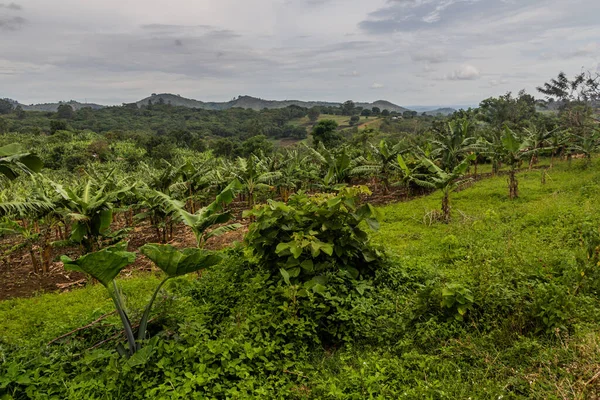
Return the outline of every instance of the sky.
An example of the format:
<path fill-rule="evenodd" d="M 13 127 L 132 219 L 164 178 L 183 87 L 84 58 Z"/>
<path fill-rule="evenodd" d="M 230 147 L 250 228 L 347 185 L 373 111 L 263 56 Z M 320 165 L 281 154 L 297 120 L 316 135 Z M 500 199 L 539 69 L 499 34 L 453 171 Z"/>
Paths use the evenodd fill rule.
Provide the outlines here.
<path fill-rule="evenodd" d="M 73 100 L 109 104 L 137 101 L 154 93 L 170 93 L 205 101 L 227 101 L 241 94 L 275 100 L 372 101 L 384 99 L 400 105 L 477 105 L 482 99 L 524 89 L 535 95 L 535 88 L 563 71 L 571 76 L 585 70 L 600 72 L 600 0 L 167 0 L 112 0 L 94 1 L 72 0 L 0 0 L 0 97 L 13 98 L 25 104 Z"/>

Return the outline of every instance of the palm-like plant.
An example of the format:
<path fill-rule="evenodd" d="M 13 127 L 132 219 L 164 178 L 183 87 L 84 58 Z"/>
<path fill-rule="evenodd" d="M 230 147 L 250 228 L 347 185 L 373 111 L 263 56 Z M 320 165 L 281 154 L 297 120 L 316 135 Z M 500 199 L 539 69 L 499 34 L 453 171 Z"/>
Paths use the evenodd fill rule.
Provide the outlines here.
<path fill-rule="evenodd" d="M 364 165 L 359 166 L 352 169 L 351 174 L 359 174 L 366 173 L 375 174 L 383 186 L 384 193 L 387 193 L 389 186 L 389 179 L 393 172 L 394 162 L 397 158 L 404 148 L 404 144 L 401 142 L 391 146 L 382 138 L 378 146 L 371 145 L 371 153 L 374 159 L 370 162 Z"/>
<path fill-rule="evenodd" d="M 584 155 L 586 162 L 587 167 L 591 162 L 592 155 L 597 151 L 600 145 L 600 138 L 597 132 L 593 132 L 585 136 L 575 135 L 571 135 L 574 140 L 573 141 L 570 147 L 571 151 Z"/>
<path fill-rule="evenodd" d="M 505 164 L 509 166 L 508 180 L 509 192 L 509 198 L 514 199 L 518 197 L 518 181 L 516 177 L 516 172 L 518 167 L 524 158 L 530 155 L 532 151 L 530 139 L 526 137 L 524 138 L 520 137 L 508 127 L 505 127 L 504 132 L 501 138 L 501 146 L 491 150 L 497 152 Z"/>
<path fill-rule="evenodd" d="M 213 202 L 207 206 L 199 210 L 194 214 L 189 213 L 182 207 L 177 208 L 177 212 L 182 221 L 191 228 L 195 236 L 198 247 L 202 247 L 208 239 L 224 234 L 224 233 L 238 229 L 241 225 L 237 223 L 231 224 L 226 223 L 232 218 L 231 212 L 225 210 L 225 206 L 231 203 L 239 191 L 243 190 L 243 186 L 239 181 L 234 180 L 220 193 L 218 194 Z M 226 224 L 216 228 L 208 231 L 209 228 L 219 224 Z"/>
<path fill-rule="evenodd" d="M 569 135 L 565 131 L 561 130 L 553 130 L 550 137 L 548 141 L 548 147 L 550 148 L 551 152 L 550 169 L 554 166 L 555 157 L 560 156 L 568 144 L 570 139 Z"/>
<path fill-rule="evenodd" d="M 281 176 L 281 172 L 277 171 L 268 171 L 263 161 L 253 154 L 248 159 L 238 158 L 234 175 L 238 182 L 241 186 L 247 197 L 247 205 L 250 207 L 254 206 L 256 193 L 258 190 L 271 189 L 271 184 Z"/>
<path fill-rule="evenodd" d="M 42 168 L 43 165 L 41 159 L 34 154 L 24 151 L 20 145 L 15 143 L 0 147 L 0 174 L 10 180 L 16 179 L 20 172 L 30 173 L 35 172 L 39 172 Z"/>
<path fill-rule="evenodd" d="M 441 190 L 443 195 L 441 209 L 444 222 L 449 223 L 451 214 L 450 199 L 450 193 L 456 189 L 459 185 L 459 179 L 463 177 L 468 170 L 470 162 L 474 159 L 475 155 L 469 155 L 453 168 L 452 172 L 447 172 L 438 166 L 431 160 L 427 158 L 422 158 L 421 160 L 422 164 L 428 168 L 430 175 L 422 179 L 415 180 L 416 183 L 422 186 Z"/>
<path fill-rule="evenodd" d="M 129 192 L 136 185 L 119 185 L 110 190 L 112 183 L 108 182 L 101 183 L 89 177 L 82 185 L 70 188 L 54 182 L 50 182 L 60 197 L 60 204 L 67 212 L 68 217 L 73 221 L 70 239 L 82 245 L 86 253 L 91 252 L 100 247 L 100 238 L 108 235 L 113 213 L 113 203 L 118 200 L 119 196 L 123 193 Z"/>
<path fill-rule="evenodd" d="M 530 156 L 529 169 L 531 170 L 534 164 L 538 162 L 539 153 L 546 150 L 550 150 L 549 143 L 553 135 L 553 131 L 549 131 L 541 127 L 532 126 L 524 131 L 527 136 L 531 147 L 530 152 L 531 158 Z"/>
<path fill-rule="evenodd" d="M 452 171 L 471 151 L 471 147 L 475 142 L 475 138 L 471 134 L 471 126 L 469 120 L 465 119 L 463 120 L 454 120 L 448 123 L 446 129 L 441 131 L 437 131 L 433 141 L 434 149 L 432 153 L 432 158 L 439 161 L 442 169 L 448 172 Z"/>
<path fill-rule="evenodd" d="M 344 146 L 336 151 L 328 149 L 320 142 L 317 149 L 308 148 L 313 159 L 325 168 L 325 174 L 322 178 L 321 187 L 324 189 L 329 190 L 342 183 L 348 183 L 352 175 L 352 170 L 358 165 L 358 158 L 351 157 L 348 148 Z"/>

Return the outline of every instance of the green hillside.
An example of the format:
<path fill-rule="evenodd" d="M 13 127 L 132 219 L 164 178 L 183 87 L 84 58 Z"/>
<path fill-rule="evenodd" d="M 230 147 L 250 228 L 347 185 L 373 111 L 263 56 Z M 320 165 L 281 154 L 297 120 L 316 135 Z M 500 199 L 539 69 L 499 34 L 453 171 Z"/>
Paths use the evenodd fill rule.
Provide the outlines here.
<path fill-rule="evenodd" d="M 160 333 L 148 346 L 128 360 L 97 344 L 119 330 L 116 315 L 49 345 L 45 344 L 74 329 L 90 323 L 112 310 L 113 305 L 100 284 L 63 293 L 0 302 L 0 394 L 7 398 L 169 398 L 452 399 L 545 399 L 558 398 L 593 399 L 600 391 L 599 366 L 600 272 L 597 268 L 600 218 L 600 164 L 597 159 L 586 169 L 582 161 L 561 162 L 548 171 L 542 184 L 542 170 L 520 172 L 520 198 L 509 201 L 505 175 L 478 181 L 452 196 L 452 221 L 448 224 L 431 221 L 432 211 L 439 209 L 440 193 L 378 208 L 382 219 L 380 230 L 371 236 L 389 252 L 389 262 L 356 297 L 353 290 L 324 295 L 331 310 L 323 310 L 345 327 L 341 345 L 331 345 L 312 323 L 303 302 L 317 301 L 298 297 L 293 286 L 272 287 L 265 271 L 255 267 L 244 246 L 225 251 L 224 263 L 198 277 L 173 279 L 159 300 L 159 317 L 150 327 Z M 138 313 L 157 281 L 154 273 L 121 280 L 130 311 Z"/>

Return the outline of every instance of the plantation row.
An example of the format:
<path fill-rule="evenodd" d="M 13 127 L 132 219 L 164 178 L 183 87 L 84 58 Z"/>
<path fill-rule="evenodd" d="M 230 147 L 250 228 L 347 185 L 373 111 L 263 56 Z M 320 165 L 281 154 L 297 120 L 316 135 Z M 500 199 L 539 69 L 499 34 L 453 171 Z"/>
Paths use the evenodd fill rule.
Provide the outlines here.
<path fill-rule="evenodd" d="M 367 183 L 385 194 L 391 189 L 400 189 L 405 197 L 419 189 L 443 191 L 440 219 L 448 222 L 450 217 L 450 193 L 470 176 L 477 177 L 479 164 L 490 164 L 495 175 L 504 164 L 508 169 L 510 198 L 518 197 L 518 184 L 515 173 L 518 168 L 535 166 L 540 156 L 551 157 L 551 167 L 556 157 L 584 156 L 588 162 L 600 143 L 596 133 L 583 136 L 560 130 L 526 129 L 515 131 L 508 128 L 482 135 L 466 120 L 453 120 L 424 147 L 414 147 L 407 139 L 391 145 L 386 139 L 373 146 L 367 142 L 362 149 L 345 145 L 328 149 L 317 137 L 315 147 L 302 146 L 268 156 L 260 154 L 235 160 L 215 159 L 208 155 L 202 160 L 189 160 L 174 164 L 164 161 L 155 167 L 144 163 L 134 171 L 124 172 L 119 166 L 97 165 L 75 179 L 52 179 L 42 174 L 19 180 L 3 191 L 0 206 L 3 216 L 2 233 L 20 235 L 20 244 L 5 250 L 5 256 L 27 246 L 34 272 L 44 273 L 55 256 L 52 248 L 70 243 L 81 245 L 84 253 L 100 249 L 104 244 L 115 243 L 125 237 L 136 221 L 147 220 L 156 232 L 156 240 L 164 243 L 173 238 L 173 225 L 181 221 L 193 229 L 199 248 L 210 237 L 227 231 L 225 226 L 207 235 L 208 226 L 225 223 L 231 214 L 223 215 L 207 224 L 203 206 L 214 200 L 216 195 L 228 186 L 235 198 L 246 203 L 243 207 L 250 210 L 257 200 L 276 199 L 287 200 L 291 194 L 299 191 L 332 192 L 344 184 Z M 19 166 L 26 168 L 26 159 L 33 157 L 9 146 L 4 163 L 11 177 L 15 177 Z M 120 229 L 109 229 L 117 218 L 121 219 Z"/>

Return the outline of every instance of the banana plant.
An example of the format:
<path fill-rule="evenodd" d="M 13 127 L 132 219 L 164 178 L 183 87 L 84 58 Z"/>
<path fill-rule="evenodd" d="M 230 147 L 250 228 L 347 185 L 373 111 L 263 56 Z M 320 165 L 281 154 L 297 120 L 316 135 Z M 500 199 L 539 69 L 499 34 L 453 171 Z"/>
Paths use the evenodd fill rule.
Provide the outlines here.
<path fill-rule="evenodd" d="M 445 171 L 450 172 L 464 159 L 471 150 L 471 146 L 475 143 L 475 138 L 471 135 L 472 128 L 469 121 L 466 118 L 461 120 L 453 120 L 446 125 L 445 129 L 437 132 L 435 138 L 432 142 L 434 146 L 432 154 L 432 158 L 439 161 L 441 166 Z"/>
<path fill-rule="evenodd" d="M 385 139 L 382 139 L 378 146 L 371 145 L 371 153 L 374 159 L 374 160 L 364 165 L 356 167 L 351 170 L 352 175 L 367 173 L 376 174 L 378 179 L 382 184 L 384 193 L 387 193 L 389 188 L 389 179 L 393 172 L 394 161 L 404 148 L 404 144 L 400 142 L 392 146 L 389 145 Z"/>
<path fill-rule="evenodd" d="M 202 247 L 209 238 L 221 235 L 227 232 L 238 229 L 241 225 L 237 223 L 225 225 L 219 227 L 208 232 L 209 228 L 215 225 L 227 223 L 232 217 L 231 212 L 225 210 L 225 206 L 231 203 L 239 191 L 243 190 L 243 185 L 236 179 L 229 184 L 222 192 L 218 194 L 213 202 L 207 206 L 200 209 L 194 214 L 189 213 L 182 207 L 178 207 L 178 212 L 181 219 L 186 225 L 190 227 L 194 234 L 199 248 Z"/>
<path fill-rule="evenodd" d="M 247 196 L 247 201 L 248 207 L 252 207 L 255 202 L 256 191 L 262 189 L 267 189 L 271 188 L 271 183 L 280 178 L 281 172 L 278 171 L 274 172 L 266 171 L 262 162 L 257 156 L 251 155 L 248 159 L 238 158 L 236 165 L 237 170 L 234 174 L 235 178 L 241 185 L 241 189 Z"/>
<path fill-rule="evenodd" d="M 468 169 L 470 163 L 475 157 L 474 155 L 470 155 L 454 167 L 451 172 L 447 172 L 435 164 L 434 162 L 427 158 L 422 158 L 421 161 L 424 166 L 428 168 L 430 175 L 424 180 L 415 181 L 420 185 L 434 189 L 442 190 L 443 195 L 441 208 L 442 212 L 442 216 L 445 223 L 449 223 L 451 210 L 450 203 L 450 193 L 458 187 L 458 180 L 464 176 Z"/>
<path fill-rule="evenodd" d="M 415 163 L 411 163 L 412 168 L 408 166 L 408 164 L 405 159 L 401 154 L 398 154 L 396 159 L 397 161 L 397 166 L 400 171 L 400 180 L 392 185 L 396 186 L 400 186 L 405 187 L 406 191 L 406 198 L 410 197 L 411 193 L 411 186 L 414 184 L 418 186 L 427 186 L 426 180 L 428 175 L 422 171 L 422 163 L 418 163 L 414 166 Z"/>
<path fill-rule="evenodd" d="M 529 128 L 525 128 L 524 130 L 529 140 L 531 149 L 531 155 L 529 163 L 529 169 L 531 170 L 535 164 L 537 164 L 540 152 L 549 150 L 553 149 L 549 145 L 554 131 L 549 131 L 544 128 L 533 125 Z"/>
<path fill-rule="evenodd" d="M 68 213 L 68 217 L 74 221 L 71 232 L 70 239 L 73 241 L 82 245 L 86 253 L 92 252 L 100 247 L 100 238 L 108 235 L 113 213 L 113 203 L 118 200 L 119 196 L 132 190 L 135 184 L 126 186 L 119 185 L 116 189 L 110 190 L 107 182 L 101 183 L 89 178 L 83 185 L 72 188 L 69 188 L 55 182 L 51 182 L 52 186 L 61 197 L 61 204 Z"/>
<path fill-rule="evenodd" d="M 518 181 L 516 177 L 517 168 L 524 158 L 528 156 L 532 153 L 530 138 L 521 138 L 513 131 L 509 128 L 505 127 L 504 132 L 501 138 L 501 146 L 496 149 L 499 153 L 503 162 L 509 166 L 508 182 L 509 188 L 509 197 L 511 200 L 518 197 Z"/>
<path fill-rule="evenodd" d="M 195 248 L 179 250 L 170 245 L 146 244 L 139 250 L 146 256 L 159 268 L 167 274 L 154 291 L 144 310 L 137 333 L 137 339 L 134 331 L 134 327 L 126 311 L 122 293 L 115 280 L 115 279 L 124 268 L 134 262 L 136 258 L 135 253 L 127 252 L 127 243 L 123 242 L 116 245 L 105 248 L 96 252 L 87 254 L 74 260 L 66 256 L 60 257 L 66 269 L 85 273 L 97 279 L 109 292 L 124 328 L 128 346 L 128 350 L 120 345 L 117 349 L 122 354 L 130 357 L 140 350 L 146 337 L 148 322 L 152 307 L 161 288 L 170 279 L 213 266 L 219 263 L 222 258 L 219 254 Z"/>
<path fill-rule="evenodd" d="M 166 244 L 167 238 L 172 239 L 173 233 L 172 227 L 179 214 L 179 210 L 184 208 L 185 203 L 181 201 L 172 198 L 167 194 L 160 191 L 148 188 L 141 188 L 135 191 L 138 198 L 138 206 L 144 210 L 136 215 L 134 219 L 150 219 L 150 223 L 154 227 L 158 241 Z"/>
<path fill-rule="evenodd" d="M 16 179 L 20 172 L 24 172 L 30 174 L 33 172 L 39 172 L 43 166 L 41 159 L 34 154 L 24 151 L 21 145 L 14 143 L 1 147 L 0 148 L 0 174 L 10 180 Z"/>
<path fill-rule="evenodd" d="M 593 132 L 584 136 L 576 135 L 573 134 L 572 136 L 574 140 L 571 146 L 571 150 L 576 153 L 583 154 L 585 157 L 586 166 L 589 166 L 591 163 L 592 156 L 598 149 L 600 145 L 600 138 L 597 132 Z"/>

